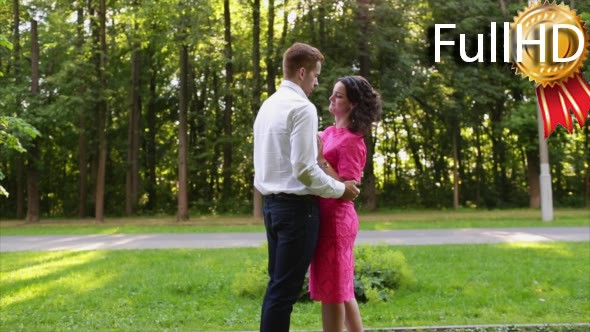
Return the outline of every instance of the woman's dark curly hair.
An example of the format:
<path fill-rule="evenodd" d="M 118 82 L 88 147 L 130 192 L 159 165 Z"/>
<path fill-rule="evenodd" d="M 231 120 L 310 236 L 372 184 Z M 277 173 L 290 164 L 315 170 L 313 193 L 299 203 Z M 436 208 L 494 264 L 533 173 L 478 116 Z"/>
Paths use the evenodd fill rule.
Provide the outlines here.
<path fill-rule="evenodd" d="M 373 88 L 367 80 L 361 76 L 348 76 L 337 79 L 337 82 L 341 82 L 346 88 L 347 97 L 351 103 L 356 105 L 351 112 L 349 116 L 350 123 L 348 129 L 353 132 L 360 132 L 366 136 L 370 134 L 373 124 L 380 120 L 382 111 L 381 97 Z"/>

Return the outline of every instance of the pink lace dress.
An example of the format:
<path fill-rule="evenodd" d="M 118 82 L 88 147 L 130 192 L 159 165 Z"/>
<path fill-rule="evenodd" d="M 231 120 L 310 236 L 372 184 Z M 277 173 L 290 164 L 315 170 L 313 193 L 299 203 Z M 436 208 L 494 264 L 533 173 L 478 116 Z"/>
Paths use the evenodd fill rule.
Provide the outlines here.
<path fill-rule="evenodd" d="M 358 230 L 358 218 L 354 207 L 354 203 L 337 199 L 320 198 L 320 225 L 318 242 L 315 254 L 310 266 L 309 287 L 311 299 L 331 303 L 340 303 L 348 301 L 354 298 L 354 255 L 353 251 L 354 243 Z M 351 133 L 348 129 L 331 126 L 322 133 L 324 157 L 341 177 L 346 180 L 353 179 L 360 182 L 366 159 L 366 148 L 362 134 Z"/>

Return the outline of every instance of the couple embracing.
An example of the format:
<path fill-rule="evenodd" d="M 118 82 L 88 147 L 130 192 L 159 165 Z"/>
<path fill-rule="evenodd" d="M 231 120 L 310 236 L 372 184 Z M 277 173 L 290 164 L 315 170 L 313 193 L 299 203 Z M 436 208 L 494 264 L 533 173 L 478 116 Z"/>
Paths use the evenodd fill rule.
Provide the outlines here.
<path fill-rule="evenodd" d="M 322 302 L 322 320 L 324 331 L 342 331 L 345 325 L 348 331 L 362 331 L 362 322 L 358 305 L 354 295 L 354 261 L 353 248 L 358 229 L 358 220 L 353 201 L 360 193 L 358 187 L 366 160 L 366 149 L 364 138 L 381 115 L 381 97 L 362 76 L 349 76 L 338 79 L 330 97 L 330 111 L 334 117 L 334 125 L 327 128 L 318 135 L 318 121 L 316 107 L 307 99 L 318 83 L 324 57 L 318 49 L 304 43 L 294 43 L 283 55 L 283 81 L 278 90 L 263 103 L 254 124 L 254 150 L 255 186 L 264 196 L 264 220 L 268 242 L 268 272 L 270 278 L 262 306 L 260 331 L 280 332 L 289 330 L 291 313 L 309 268 L 309 289 L 311 298 Z"/>

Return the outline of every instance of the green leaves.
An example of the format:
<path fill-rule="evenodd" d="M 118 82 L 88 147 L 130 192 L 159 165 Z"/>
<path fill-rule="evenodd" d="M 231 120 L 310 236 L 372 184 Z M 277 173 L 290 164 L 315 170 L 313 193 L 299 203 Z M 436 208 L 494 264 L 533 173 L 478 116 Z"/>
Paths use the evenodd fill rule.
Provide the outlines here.
<path fill-rule="evenodd" d="M 12 50 L 13 48 L 12 42 L 11 44 L 4 36 L 5 35 L 0 35 L 0 46 L 6 47 L 7 49 Z"/>
<path fill-rule="evenodd" d="M 102 88 L 97 69 L 100 42 L 96 30 L 98 3 L 66 0 L 21 2 L 18 46 L 10 28 L 14 23 L 13 1 L 1 0 L 0 26 L 7 28 L 0 33 L 0 114 L 18 117 L 44 134 L 39 154 L 44 168 L 55 177 L 41 180 L 50 197 L 42 193 L 44 207 L 56 214 L 74 213 L 78 202 L 77 175 L 81 173 L 77 159 L 80 134 L 85 133 L 90 162 L 96 159 L 96 105 L 106 100 L 110 114 L 108 133 L 109 165 L 106 186 L 110 201 L 108 213 L 121 214 L 125 193 L 119 188 L 126 175 L 127 130 L 132 91 L 131 77 L 134 54 L 139 58 L 139 92 L 141 99 L 140 195 L 143 203 L 158 195 L 159 199 L 148 208 L 163 213 L 173 213 L 176 203 L 178 84 L 180 37 L 188 47 L 188 91 L 189 155 L 188 160 L 191 206 L 195 212 L 249 212 L 252 194 L 252 110 L 255 106 L 252 57 L 254 36 L 251 1 L 230 0 L 233 59 L 225 59 L 223 1 L 185 0 L 130 0 L 106 2 L 107 88 Z M 455 139 L 460 179 L 460 204 L 492 207 L 506 203 L 509 196 L 518 198 L 513 205 L 527 206 L 527 166 L 521 155 L 523 148 L 534 150 L 537 142 L 533 88 L 531 83 L 514 75 L 509 66 L 456 63 L 451 47 L 443 47 L 442 62 L 434 64 L 427 32 L 437 23 L 455 23 L 458 27 L 444 36 L 449 40 L 464 32 L 469 39 L 480 33 L 488 34 L 490 21 L 506 21 L 526 5 L 506 0 L 508 14 L 503 14 L 499 1 L 379 0 L 369 1 L 368 33 L 363 32 L 357 1 L 274 1 L 273 34 L 269 36 L 269 2 L 261 1 L 260 20 L 261 81 L 278 83 L 281 79 L 281 55 L 291 42 L 300 41 L 316 45 L 325 56 L 320 84 L 310 98 L 318 108 L 321 129 L 333 123 L 333 117 L 328 111 L 328 100 L 337 77 L 359 74 L 362 56 L 368 55 L 368 79 L 383 98 L 383 120 L 376 135 L 375 171 L 377 191 L 383 208 L 408 206 L 449 207 L 453 193 L 451 177 Z M 564 161 L 556 203 L 569 194 L 582 202 L 585 189 L 576 174 L 587 170 L 586 134 L 577 128 L 573 137 L 558 129 L 552 140 L 563 146 L 552 150 L 551 159 Z M 31 131 L 3 120 L 0 149 L 14 152 L 2 155 L 6 188 L 16 187 L 15 156 L 27 147 Z M 32 12 L 40 12 L 43 19 L 39 20 L 40 90 L 35 98 L 30 95 L 31 32 L 26 23 Z M 229 141 L 233 147 L 232 188 L 236 201 L 222 201 L 222 146 Z M 231 136 L 224 134 L 225 61 L 233 63 L 233 108 Z M 587 1 L 575 1 L 575 10 L 590 25 L 590 6 Z M 270 95 L 265 86 L 260 93 L 260 101 Z M 12 197 L 6 206 L 17 205 Z M 552 173 L 559 167 L 552 163 Z M 0 213 L 13 213 L 4 208 Z M 90 204 L 92 199 L 80 198 Z"/>
<path fill-rule="evenodd" d="M 0 34 L 0 48 L 5 48 L 9 50 L 11 50 L 13 49 L 13 45 L 12 44 L 5 36 Z M 3 77 L 4 75 L 3 71 L 4 70 L 0 69 L 0 77 Z"/>
<path fill-rule="evenodd" d="M 391 300 L 396 289 L 403 287 L 410 287 L 416 283 L 416 279 L 411 269 L 408 264 L 404 255 L 401 251 L 382 250 L 382 248 L 367 246 L 361 246 L 356 248 L 355 259 L 355 282 L 354 280 L 356 298 L 361 302 L 381 302 Z"/>
<path fill-rule="evenodd" d="M 13 117 L 4 116 L 0 116 L 0 148 L 6 148 L 14 150 L 21 153 L 26 152 L 21 143 L 21 139 L 33 139 L 41 135 L 37 129 L 21 119 Z"/>
<path fill-rule="evenodd" d="M 377 303 L 391 300 L 396 289 L 403 287 L 410 287 L 416 283 L 416 279 L 402 252 L 377 247 L 365 246 L 355 248 L 354 290 L 356 299 L 360 302 L 366 302 Z M 248 259 L 242 272 L 237 273 L 231 287 L 232 293 L 238 296 L 258 298 L 262 297 L 268 280 L 265 262 L 254 263 Z M 308 284 L 309 280 L 307 275 L 299 297 L 301 303 L 309 300 Z"/>
<path fill-rule="evenodd" d="M 18 118 L 4 116 L 0 116 L 0 151 L 5 150 L 14 150 L 20 153 L 27 152 L 21 143 L 21 139 L 28 140 L 33 139 L 41 135 L 38 130 L 23 120 Z M 9 195 L 3 186 L 0 185 L 0 196 L 8 197 Z M 0 180 L 4 180 L 4 174 L 0 171 Z"/>

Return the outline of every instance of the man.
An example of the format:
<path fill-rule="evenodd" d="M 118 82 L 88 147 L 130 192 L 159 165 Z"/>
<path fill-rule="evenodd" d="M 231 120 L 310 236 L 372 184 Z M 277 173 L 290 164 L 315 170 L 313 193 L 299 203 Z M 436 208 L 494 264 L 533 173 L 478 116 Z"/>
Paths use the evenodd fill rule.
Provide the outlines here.
<path fill-rule="evenodd" d="M 330 166 L 317 164 L 317 141 L 318 121 L 316 108 L 307 98 L 318 84 L 323 56 L 315 47 L 301 43 L 295 43 L 283 55 L 283 73 L 284 79 L 278 90 L 263 103 L 254 124 L 254 161 L 255 175 L 254 186 L 265 196 L 264 219 L 268 242 L 268 272 L 270 278 L 262 306 L 261 323 L 260 331 L 280 332 L 289 330 L 291 312 L 299 294 L 308 268 L 316 247 L 319 224 L 319 214 L 316 196 L 354 200 L 360 192 L 355 181 L 338 182 L 323 172 L 321 168 Z"/>

